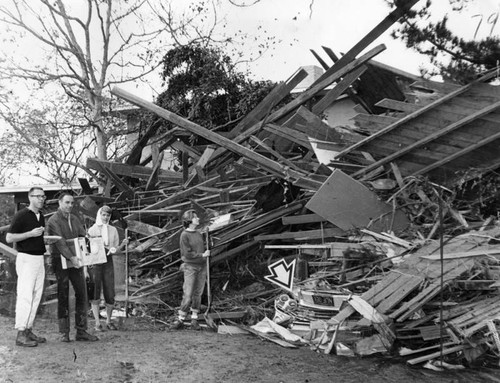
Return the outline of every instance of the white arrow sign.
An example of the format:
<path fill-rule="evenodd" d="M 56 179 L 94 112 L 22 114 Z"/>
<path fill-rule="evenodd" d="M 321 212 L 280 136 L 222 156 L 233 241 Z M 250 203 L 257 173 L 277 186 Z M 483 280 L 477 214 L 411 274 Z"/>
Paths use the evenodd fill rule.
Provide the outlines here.
<path fill-rule="evenodd" d="M 296 259 L 292 260 L 288 265 L 284 259 L 282 259 L 268 266 L 271 273 L 272 274 L 264 277 L 271 282 L 278 285 L 283 288 L 287 290 L 291 291 L 293 286 L 293 278 L 295 273 Z"/>

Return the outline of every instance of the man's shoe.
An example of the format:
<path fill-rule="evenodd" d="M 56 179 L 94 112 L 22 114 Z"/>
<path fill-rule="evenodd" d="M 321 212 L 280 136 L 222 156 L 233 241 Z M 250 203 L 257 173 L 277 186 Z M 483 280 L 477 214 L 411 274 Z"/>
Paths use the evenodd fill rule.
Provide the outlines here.
<path fill-rule="evenodd" d="M 30 339 L 37 342 L 38 343 L 44 343 L 46 342 L 46 338 L 38 336 L 33 333 L 31 329 L 26 329 L 25 332 L 26 332 L 26 336 Z"/>
<path fill-rule="evenodd" d="M 192 319 L 191 322 L 191 329 L 194 330 L 200 330 L 201 328 L 199 324 L 197 319 Z"/>
<path fill-rule="evenodd" d="M 16 344 L 17 346 L 28 347 L 35 347 L 39 344 L 36 341 L 29 338 L 25 330 L 22 331 L 18 331 L 17 337 L 16 340 Z"/>
<path fill-rule="evenodd" d="M 75 339 L 77 341 L 98 341 L 99 339 L 98 337 L 90 334 L 85 331 L 81 330 L 77 331 Z"/>
<path fill-rule="evenodd" d="M 111 322 L 110 322 L 105 324 L 107 325 L 106 326 L 108 330 L 112 330 L 115 331 L 119 329 L 115 326 L 115 324 Z"/>
<path fill-rule="evenodd" d="M 59 341 L 62 342 L 66 342 L 66 343 L 70 342 L 70 340 L 69 333 L 60 333 L 59 337 Z"/>
<path fill-rule="evenodd" d="M 183 326 L 183 321 L 179 319 L 175 319 L 170 326 L 170 329 L 177 330 L 182 329 L 184 325 Z"/>

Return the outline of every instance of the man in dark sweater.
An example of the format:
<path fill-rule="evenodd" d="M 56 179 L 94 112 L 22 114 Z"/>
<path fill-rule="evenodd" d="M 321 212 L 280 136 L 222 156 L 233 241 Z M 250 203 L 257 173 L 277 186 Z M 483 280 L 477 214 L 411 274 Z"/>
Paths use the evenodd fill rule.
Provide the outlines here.
<path fill-rule="evenodd" d="M 17 285 L 17 293 L 15 319 L 15 327 L 18 331 L 15 345 L 27 347 L 33 347 L 46 342 L 45 338 L 35 335 L 32 331 L 35 316 L 42 296 L 45 276 L 44 255 L 46 251 L 43 235 L 45 228 L 44 216 L 40 213 L 46 198 L 42 187 L 33 187 L 28 191 L 29 206 L 16 213 L 6 236 L 6 243 L 15 243 L 18 251 L 16 258 L 16 272 L 18 276 Z"/>
<path fill-rule="evenodd" d="M 184 213 L 182 218 L 184 229 L 180 237 L 180 252 L 183 263 L 181 267 L 184 273 L 183 296 L 177 319 L 173 323 L 171 328 L 175 329 L 179 329 L 183 327 L 183 322 L 187 315 L 189 309 L 191 312 L 191 328 L 197 330 L 200 328 L 198 321 L 198 315 L 201 305 L 201 298 L 205 285 L 207 273 L 206 257 L 210 256 L 210 250 L 205 250 L 202 234 L 196 230 L 199 225 L 200 221 L 194 210 L 189 210 Z"/>
<path fill-rule="evenodd" d="M 65 342 L 70 342 L 69 334 L 70 330 L 69 305 L 69 286 L 70 280 L 75 293 L 75 320 L 76 334 L 75 339 L 78 341 L 98 341 L 97 337 L 87 332 L 88 320 L 87 322 L 88 300 L 85 278 L 83 271 L 78 259 L 68 245 L 67 240 L 86 236 L 86 231 L 77 216 L 71 213 L 74 203 L 74 197 L 68 193 L 63 193 L 59 198 L 59 207 L 56 213 L 49 218 L 47 225 L 49 234 L 59 236 L 63 238 L 50 245 L 50 250 L 52 258 L 52 263 L 57 279 L 58 313 L 60 341 Z M 64 257 L 68 266 L 65 270 L 62 265 L 61 257 Z"/>

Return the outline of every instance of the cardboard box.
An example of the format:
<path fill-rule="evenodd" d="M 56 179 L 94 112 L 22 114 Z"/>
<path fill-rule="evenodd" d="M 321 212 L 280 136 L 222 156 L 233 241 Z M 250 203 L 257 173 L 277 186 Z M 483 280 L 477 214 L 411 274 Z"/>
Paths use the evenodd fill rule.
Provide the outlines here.
<path fill-rule="evenodd" d="M 88 238 L 81 237 L 67 240 L 66 241 L 72 253 L 80 260 L 80 266 L 85 266 L 104 263 L 107 261 L 105 248 L 101 237 L 96 237 Z M 61 255 L 62 267 L 65 269 L 75 266 L 71 262 Z"/>

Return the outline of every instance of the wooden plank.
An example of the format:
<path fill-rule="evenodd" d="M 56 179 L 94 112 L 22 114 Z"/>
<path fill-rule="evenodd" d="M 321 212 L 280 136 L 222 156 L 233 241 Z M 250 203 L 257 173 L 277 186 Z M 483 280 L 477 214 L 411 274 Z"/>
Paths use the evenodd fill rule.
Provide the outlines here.
<path fill-rule="evenodd" d="M 262 129 L 266 131 L 280 137 L 288 140 L 304 147 L 311 151 L 313 149 L 308 139 L 307 135 L 303 134 L 303 133 L 293 129 L 283 126 L 272 124 L 266 124 Z"/>
<path fill-rule="evenodd" d="M 500 107 L 500 101 L 499 101 L 477 112 L 451 124 L 436 132 L 415 142 L 414 143 L 388 155 L 380 160 L 356 172 L 352 177 L 358 177 L 380 166 L 382 166 L 413 150 L 426 144 L 436 139 L 452 132 L 455 130 Z M 499 132 L 498 136 L 500 136 Z"/>
<path fill-rule="evenodd" d="M 494 298 L 487 299 L 478 302 L 474 305 L 470 307 L 468 312 L 455 318 L 447 321 L 452 325 L 458 327 L 465 327 L 469 323 L 473 323 L 478 321 L 478 318 L 481 318 L 485 313 L 489 313 L 493 309 L 498 309 L 498 298 L 494 297 Z"/>
<path fill-rule="evenodd" d="M 283 217 L 282 220 L 283 225 L 292 225 L 297 224 L 312 223 L 323 222 L 326 220 L 317 214 L 306 214 L 304 215 L 298 215 Z"/>
<path fill-rule="evenodd" d="M 395 67 L 374 60 L 370 60 L 369 63 L 372 66 L 385 71 L 389 72 L 394 75 L 398 77 L 404 78 L 415 81 L 421 79 L 421 76 L 416 75 L 405 71 Z"/>
<path fill-rule="evenodd" d="M 398 279 L 400 277 L 400 273 L 390 272 L 389 275 L 380 282 L 361 295 L 361 298 L 368 302 L 372 304 L 376 304 L 379 302 L 374 298 L 377 296 L 382 297 L 386 289 L 390 288 L 394 280 Z M 347 306 L 341 310 L 331 319 L 326 323 L 333 324 L 337 324 L 343 322 L 353 314 L 356 310 L 351 306 Z"/>
<path fill-rule="evenodd" d="M 377 331 L 378 331 L 382 341 L 387 350 L 390 350 L 397 336 L 394 333 L 386 323 L 385 324 L 386 320 L 375 308 L 358 296 L 351 296 L 347 301 L 352 307 L 366 319 L 370 321 Z"/>
<path fill-rule="evenodd" d="M 461 85 L 449 82 L 440 82 L 429 80 L 423 78 L 419 78 L 410 85 L 411 89 L 424 90 L 430 90 L 436 93 L 440 93 L 444 94 L 452 92 L 460 88 Z"/>
<path fill-rule="evenodd" d="M 469 153 L 486 145 L 487 144 L 492 142 L 500 138 L 500 132 L 498 133 L 486 138 L 467 148 L 465 148 L 433 164 L 423 168 L 412 174 L 414 176 L 422 175 L 442 166 L 452 161 Z"/>
<path fill-rule="evenodd" d="M 403 15 L 419 1 L 417 0 L 410 0 L 403 2 L 401 7 L 398 7 L 393 11 L 378 24 L 366 35 L 359 41 L 331 67 L 310 86 L 313 87 L 335 72 L 342 68 L 377 39 L 380 36 L 387 30 Z"/>
<path fill-rule="evenodd" d="M 216 149 L 213 145 L 208 145 L 202 155 L 198 160 L 191 168 L 189 172 L 190 176 L 183 186 L 186 188 L 193 184 L 196 179 L 201 182 L 205 181 L 205 177 L 202 176 L 202 169 L 206 166 Z"/>
<path fill-rule="evenodd" d="M 316 190 L 321 184 L 310 179 L 305 178 L 304 175 L 293 170 L 289 169 L 284 170 L 280 164 L 265 157 L 239 144 L 233 140 L 228 139 L 220 135 L 171 112 L 121 89 L 114 87 L 112 93 L 119 97 L 124 99 L 136 105 L 144 108 L 177 125 L 182 127 L 191 132 L 209 140 L 234 152 L 266 168 L 275 172 L 283 177 L 295 179 L 295 181 L 301 181 L 302 186 L 309 186 L 312 190 Z"/>
<path fill-rule="evenodd" d="M 422 116 L 417 120 L 411 122 L 411 129 L 400 129 L 389 132 L 376 140 L 375 142 L 366 144 L 363 149 L 369 151 L 374 147 L 378 146 L 380 141 L 384 139 L 388 141 L 397 142 L 401 140 L 403 144 L 411 144 L 418 140 L 431 135 L 438 129 L 442 128 L 443 124 L 447 124 L 450 120 L 441 118 L 439 110 L 435 109 L 424 116 Z M 452 136 L 435 139 L 433 143 L 449 146 L 456 145 L 469 146 L 484 138 L 483 128 L 480 132 L 476 131 L 472 125 L 468 125 L 463 127 L 460 131 L 455 131 Z M 360 113 L 352 118 L 363 129 L 368 130 L 374 133 L 388 126 L 393 121 L 397 121 L 397 117 L 369 115 L 364 113 Z M 400 147 L 398 146 L 391 152 L 394 152 Z M 490 129 L 484 129 L 486 133 Z M 496 130 L 491 134 L 497 133 Z"/>
<path fill-rule="evenodd" d="M 314 105 L 311 112 L 317 115 L 322 113 L 339 97 L 351 86 L 353 82 L 357 80 L 368 68 L 364 65 L 347 74 L 333 89 L 329 90 L 327 94 L 318 102 Z"/>
<path fill-rule="evenodd" d="M 399 289 L 403 288 L 411 277 L 412 276 L 405 275 L 401 273 L 396 272 L 392 273 L 395 278 L 391 276 L 391 283 L 386 284 L 384 288 L 377 291 L 377 293 L 369 301 L 376 307 L 382 303 L 387 299 L 397 292 Z"/>
<path fill-rule="evenodd" d="M 286 215 L 295 213 L 296 212 L 303 208 L 303 201 L 296 201 L 284 206 L 276 209 L 270 212 L 255 218 L 249 222 L 240 224 L 236 229 L 226 232 L 221 236 L 217 242 L 217 244 L 222 244 L 233 240 L 242 236 L 250 233 L 255 230 L 259 229 L 281 218 Z"/>
<path fill-rule="evenodd" d="M 428 287 L 423 290 L 415 297 L 409 301 L 404 303 L 401 307 L 389 315 L 390 317 L 396 319 L 399 323 L 410 317 L 415 312 L 432 299 L 441 291 L 441 281 L 437 280 L 429 285 Z M 473 262 L 464 261 L 464 264 L 458 265 L 449 272 L 443 275 L 443 288 L 446 288 L 453 280 L 461 275 L 473 265 Z"/>
<path fill-rule="evenodd" d="M 185 144 L 181 141 L 178 140 L 171 143 L 170 147 L 183 153 L 187 153 L 194 161 L 198 161 L 201 156 L 201 155 L 198 151 L 191 147 Z"/>
<path fill-rule="evenodd" d="M 110 161 L 101 160 L 96 158 L 88 158 L 86 162 L 86 166 L 99 171 L 98 163 L 99 164 L 109 169 L 115 174 L 123 176 L 130 176 L 144 180 L 148 180 L 153 170 L 147 167 L 135 165 L 131 165 Z M 158 176 L 160 181 L 169 182 L 167 181 L 177 182 L 183 179 L 181 173 L 161 169 Z"/>
<path fill-rule="evenodd" d="M 465 345 L 460 345 L 444 349 L 427 355 L 412 359 L 408 360 L 407 363 L 412 365 L 424 362 L 429 360 L 438 358 L 442 355 L 446 355 L 457 352 L 472 348 L 472 346 L 463 344 Z"/>
<path fill-rule="evenodd" d="M 163 234 L 165 233 L 165 230 L 158 228 L 158 227 L 141 222 L 132 220 L 127 220 L 127 226 L 130 231 L 138 233 L 147 236 Z"/>
<path fill-rule="evenodd" d="M 192 195 L 198 191 L 196 186 L 188 189 L 177 192 L 162 200 L 156 203 L 151 204 L 142 209 L 143 211 L 154 210 L 162 208 L 170 205 L 174 203 L 178 200 L 182 198 L 186 198 Z M 216 176 L 204 182 L 199 185 L 209 186 L 214 184 L 220 180 L 220 176 Z M 125 219 L 130 220 L 137 219 L 140 215 L 140 213 L 131 213 L 126 216 Z"/>
<path fill-rule="evenodd" d="M 459 323 L 459 327 L 466 329 L 464 332 L 464 336 L 469 331 L 473 331 L 473 328 L 477 325 L 479 325 L 486 320 L 494 319 L 497 318 L 500 312 L 500 308 L 498 304 L 498 299 L 497 302 L 492 302 L 490 306 L 485 308 L 479 312 L 471 312 L 472 317 Z M 456 321 L 451 322 L 454 326 L 457 326 Z M 482 325 L 485 326 L 484 322 Z M 469 334 L 470 336 L 472 332 Z"/>
<path fill-rule="evenodd" d="M 271 336 L 261 332 L 255 330 L 247 326 L 241 325 L 234 322 L 229 322 L 241 329 L 248 332 L 253 334 L 261 338 L 277 344 L 283 347 L 288 348 L 297 348 L 298 346 L 288 342 L 281 339 L 275 338 Z"/>
<path fill-rule="evenodd" d="M 275 157 L 283 165 L 298 171 L 298 172 L 302 172 L 302 169 L 297 166 L 291 161 L 286 158 L 280 153 L 279 152 L 274 150 L 262 141 L 256 137 L 251 135 L 250 140 L 257 144 L 260 147 Z"/>
<path fill-rule="evenodd" d="M 147 181 L 145 189 L 147 191 L 151 191 L 155 189 L 158 182 L 158 175 L 161 168 L 164 156 L 163 150 L 160 154 L 157 144 L 153 145 L 152 146 L 153 168 L 152 172 L 150 176 Z"/>
<path fill-rule="evenodd" d="M 488 322 L 492 320 L 496 320 L 499 317 L 500 313 L 500 308 L 496 308 L 492 309 L 488 314 L 483 315 L 477 323 L 470 327 L 464 330 L 463 331 L 462 333 L 465 338 L 469 338 L 477 332 L 488 326 Z"/>
<path fill-rule="evenodd" d="M 369 227 L 373 231 L 377 232 L 386 231 L 398 231 L 403 230 L 407 227 L 409 223 L 405 215 L 401 212 L 397 210 L 393 212 L 392 206 L 379 200 L 375 194 L 359 182 L 353 179 L 337 169 L 330 176 L 317 192 L 313 196 L 306 205 L 306 208 L 319 215 L 343 230 L 349 230 Z"/>
<path fill-rule="evenodd" d="M 370 111 L 371 113 L 370 108 L 362 98 L 358 96 L 356 92 L 350 87 L 348 88 L 347 88 L 345 92 L 348 96 L 356 105 L 355 104 L 355 109 L 358 107 L 364 111 L 364 112 L 369 111 Z M 328 56 L 332 59 L 333 63 L 336 63 L 339 59 L 339 58 L 330 48 L 323 46 L 322 47 L 323 49 Z M 325 64 L 324 66 L 322 63 L 323 68 L 328 71 L 329 67 L 329 66 Z"/>
<path fill-rule="evenodd" d="M 121 179 L 112 171 L 100 163 L 95 164 L 100 168 L 99 171 L 107 176 L 108 180 L 112 180 L 117 189 L 120 190 L 125 198 L 133 200 L 135 199 L 135 192 Z"/>
<path fill-rule="evenodd" d="M 378 305 L 376 307 L 378 311 L 384 314 L 395 307 L 405 298 L 411 293 L 417 289 L 422 283 L 424 281 L 424 277 L 418 276 L 407 276 L 405 279 L 405 283 L 398 288 L 388 297 L 384 300 Z"/>
<path fill-rule="evenodd" d="M 208 317 L 213 320 L 228 319 L 240 319 L 244 317 L 248 314 L 247 311 L 234 311 L 230 312 L 212 312 L 207 314 Z"/>
<path fill-rule="evenodd" d="M 250 248 L 260 246 L 260 243 L 257 241 L 249 240 L 241 245 L 236 247 L 229 250 L 222 250 L 216 254 L 211 255 L 210 264 L 216 264 L 220 262 L 228 260 L 240 254 L 245 254 L 253 249 Z"/>
<path fill-rule="evenodd" d="M 383 129 L 358 142 L 347 148 L 338 154 L 337 158 L 340 158 L 383 135 L 401 126 L 438 106 L 469 90 L 471 88 L 477 83 L 486 81 L 496 76 L 496 71 L 490 71 L 490 72 L 476 80 L 426 105 L 420 109 L 402 118 Z"/>
<path fill-rule="evenodd" d="M 375 104 L 375 106 L 392 110 L 411 113 L 416 111 L 417 110 L 423 106 L 421 105 L 415 104 L 396 100 L 388 99 L 386 98 L 382 100 Z"/>
<path fill-rule="evenodd" d="M 6 257 L 12 261 L 16 261 L 15 260 L 17 256 L 17 250 L 1 242 L 0 243 L 0 253 L 1 253 Z"/>
<path fill-rule="evenodd" d="M 487 249 L 482 249 L 463 252 L 455 252 L 442 254 L 444 259 L 453 259 L 473 257 L 481 256 L 500 255 L 500 249 L 496 248 L 485 248 Z M 438 260 L 441 258 L 440 254 L 433 254 L 431 255 L 421 255 L 420 258 L 431 260 Z"/>
<path fill-rule="evenodd" d="M 274 240 L 293 239 L 298 241 L 301 240 L 306 240 L 326 238 L 335 237 L 341 237 L 345 236 L 345 232 L 341 229 L 337 228 L 329 228 L 325 229 L 311 230 L 292 232 L 287 232 L 276 234 L 268 234 L 258 235 L 253 238 L 259 241 Z"/>
<path fill-rule="evenodd" d="M 293 128 L 302 132 L 307 135 L 308 139 L 312 138 L 325 141 L 331 141 L 343 144 L 344 138 L 343 140 L 342 134 L 338 133 L 335 129 L 326 123 L 317 115 L 305 108 L 306 107 L 300 106 L 294 115 L 300 118 L 295 121 Z M 290 120 L 284 123 L 285 126 L 292 127 L 293 116 Z"/>

